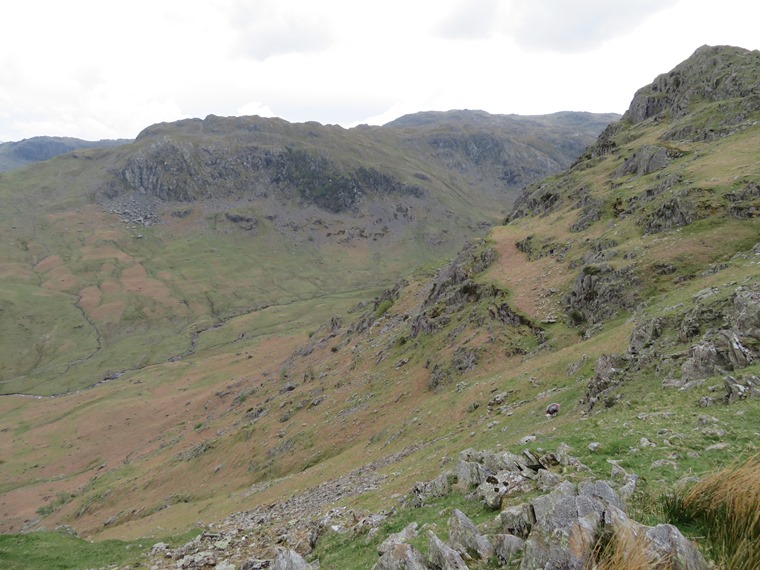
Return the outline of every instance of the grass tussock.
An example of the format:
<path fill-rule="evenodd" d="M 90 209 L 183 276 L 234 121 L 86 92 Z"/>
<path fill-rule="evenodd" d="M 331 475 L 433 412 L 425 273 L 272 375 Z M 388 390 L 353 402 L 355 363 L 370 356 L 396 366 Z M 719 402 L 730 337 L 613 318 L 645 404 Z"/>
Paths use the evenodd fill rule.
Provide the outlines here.
<path fill-rule="evenodd" d="M 669 568 L 668 560 L 661 559 L 653 559 L 653 553 L 648 547 L 648 541 L 643 531 L 638 533 L 626 528 L 622 528 L 611 534 L 603 535 L 598 541 L 592 554 L 591 562 L 587 565 L 586 570 L 650 570 L 656 568 Z"/>
<path fill-rule="evenodd" d="M 719 567 L 728 570 L 752 570 L 760 568 L 760 454 L 755 454 L 741 463 L 731 466 L 703 479 L 688 490 L 683 490 L 667 497 L 663 501 L 666 515 L 675 523 L 690 525 L 704 533 L 710 550 Z"/>

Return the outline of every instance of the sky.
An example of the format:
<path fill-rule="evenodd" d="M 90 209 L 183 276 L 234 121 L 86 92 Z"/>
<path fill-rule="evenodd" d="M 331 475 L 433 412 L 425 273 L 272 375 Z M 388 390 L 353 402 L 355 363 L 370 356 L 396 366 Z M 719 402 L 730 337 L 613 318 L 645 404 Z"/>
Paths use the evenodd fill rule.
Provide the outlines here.
<path fill-rule="evenodd" d="M 625 112 L 636 90 L 677 65 L 703 44 L 760 49 L 760 2 L 750 0 L 351 0 L 6 0 L 0 20 L 0 142 L 41 135 L 68 136 L 86 139 L 133 138 L 150 124 L 192 117 L 249 115 L 276 116 L 292 122 L 314 121 L 351 127 L 362 123 L 382 124 L 409 112 L 475 108 L 497 114 L 542 114 L 560 111 Z"/>

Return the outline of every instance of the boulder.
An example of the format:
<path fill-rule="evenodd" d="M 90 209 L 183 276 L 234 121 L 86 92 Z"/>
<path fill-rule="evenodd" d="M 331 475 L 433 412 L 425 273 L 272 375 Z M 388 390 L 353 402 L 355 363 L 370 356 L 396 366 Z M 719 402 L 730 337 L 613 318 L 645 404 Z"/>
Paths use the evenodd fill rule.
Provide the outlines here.
<path fill-rule="evenodd" d="M 394 546 L 398 544 L 406 543 L 414 538 L 418 535 L 417 529 L 418 525 L 416 522 L 412 522 L 401 531 L 397 533 L 392 534 L 378 546 L 377 553 L 381 556 L 384 554 Z"/>
<path fill-rule="evenodd" d="M 439 539 L 432 531 L 427 531 L 429 550 L 428 557 L 431 564 L 434 568 L 441 570 L 468 570 L 467 566 L 458 552 Z"/>
<path fill-rule="evenodd" d="M 287 550 L 281 550 L 278 552 L 271 565 L 271 570 L 312 570 L 313 566 L 305 561 L 298 553 L 289 549 Z"/>
<path fill-rule="evenodd" d="M 457 488 L 466 491 L 481 484 L 485 479 L 484 471 L 480 464 L 472 461 L 465 461 L 460 459 L 454 467 L 453 472 L 457 479 Z"/>
<path fill-rule="evenodd" d="M 502 534 L 494 536 L 494 547 L 497 555 L 505 564 L 509 565 L 513 559 L 519 556 L 522 552 L 524 548 L 525 542 L 523 539 L 511 534 Z"/>
<path fill-rule="evenodd" d="M 747 375 L 738 379 L 731 376 L 727 376 L 723 378 L 724 385 L 726 392 L 724 399 L 724 403 L 732 403 L 739 400 L 760 396 L 760 377 L 753 375 Z"/>
<path fill-rule="evenodd" d="M 384 553 L 373 567 L 373 570 L 429 570 L 429 567 L 421 553 L 408 544 L 402 543 L 394 545 Z"/>
<path fill-rule="evenodd" d="M 668 524 L 661 524 L 646 531 L 646 536 L 649 541 L 649 549 L 655 559 L 668 559 L 671 570 L 700 570 L 708 568 L 707 562 L 694 544 L 683 536 L 677 528 Z"/>
<path fill-rule="evenodd" d="M 604 513 L 603 520 L 605 529 L 615 533 L 627 533 L 634 536 L 644 536 L 646 543 L 647 555 L 653 566 L 665 560 L 669 561 L 668 570 L 702 570 L 709 567 L 707 563 L 695 545 L 684 537 L 676 527 L 668 524 L 662 524 L 655 527 L 649 527 L 630 519 L 623 511 L 613 506 L 608 506 Z"/>
<path fill-rule="evenodd" d="M 202 551 L 195 554 L 188 554 L 175 564 L 178 569 L 191 569 L 202 568 L 208 566 L 212 567 L 216 565 L 217 561 L 215 554 L 209 551 Z"/>
<path fill-rule="evenodd" d="M 524 539 L 528 536 L 532 527 L 535 522 L 533 511 L 531 505 L 527 503 L 508 507 L 501 512 L 499 516 L 503 529 L 508 533 Z"/>
<path fill-rule="evenodd" d="M 533 489 L 533 483 L 519 472 L 507 471 L 502 471 L 494 475 L 488 475 L 485 480 L 477 489 L 476 493 L 484 502 L 486 506 L 494 510 L 500 509 L 503 497 L 511 493 L 526 492 Z"/>
<path fill-rule="evenodd" d="M 578 492 L 580 496 L 585 496 L 594 498 L 600 500 L 608 505 L 612 505 L 620 509 L 625 508 L 618 495 L 613 489 L 608 482 L 599 480 L 586 480 L 580 482 L 578 486 Z"/>
<path fill-rule="evenodd" d="M 469 518 L 463 513 L 457 509 L 454 509 L 449 520 L 449 540 L 451 547 L 460 553 L 468 556 L 474 559 L 487 559 L 495 555 L 495 550 L 491 543 L 485 537 L 480 534 L 475 526 Z"/>
<path fill-rule="evenodd" d="M 554 489 L 560 484 L 562 480 L 560 476 L 550 471 L 544 469 L 537 472 L 536 485 L 538 489 L 545 492 Z"/>
<path fill-rule="evenodd" d="M 735 326 L 742 336 L 747 336 L 760 341 L 760 291 L 747 290 L 743 290 L 736 293 L 734 300 L 734 308 L 736 312 Z"/>
<path fill-rule="evenodd" d="M 525 544 L 525 550 L 521 569 L 547 568 L 581 570 L 589 562 L 604 509 L 604 503 L 592 495 L 575 496 L 573 485 L 563 482 L 557 490 L 533 500 L 532 504 L 536 522 Z M 586 491 L 595 489 L 589 486 Z"/>
<path fill-rule="evenodd" d="M 635 151 L 633 155 L 626 160 L 613 174 L 616 177 L 628 175 L 633 175 L 638 176 L 645 175 L 665 167 L 672 161 L 668 155 L 668 150 L 664 147 L 653 145 L 644 145 Z"/>

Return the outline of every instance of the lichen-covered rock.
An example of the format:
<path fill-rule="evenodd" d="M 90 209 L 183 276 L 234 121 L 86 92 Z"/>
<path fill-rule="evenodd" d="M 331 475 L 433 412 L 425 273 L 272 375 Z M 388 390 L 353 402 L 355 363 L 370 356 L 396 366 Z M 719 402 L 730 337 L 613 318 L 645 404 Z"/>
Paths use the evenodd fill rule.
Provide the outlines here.
<path fill-rule="evenodd" d="M 508 564 L 522 553 L 525 543 L 523 539 L 511 534 L 499 534 L 494 537 L 494 547 L 497 555 L 504 563 Z"/>
<path fill-rule="evenodd" d="M 739 290 L 734 299 L 734 308 L 736 312 L 735 325 L 736 330 L 739 331 L 740 335 L 750 337 L 756 340 L 760 340 L 760 291 L 754 290 Z"/>
<path fill-rule="evenodd" d="M 479 463 L 461 460 L 453 467 L 453 472 L 457 479 L 456 487 L 462 490 L 468 490 L 481 484 L 485 479 L 486 475 L 483 468 Z"/>
<path fill-rule="evenodd" d="M 438 570 L 468 570 L 468 567 L 458 552 L 439 539 L 430 529 L 427 533 L 429 548 L 428 558 L 432 566 Z"/>
<path fill-rule="evenodd" d="M 377 563 L 373 566 L 373 570 L 429 570 L 429 566 L 421 553 L 408 544 L 402 543 L 394 545 L 381 556 Z"/>
<path fill-rule="evenodd" d="M 636 92 L 629 108 L 622 118 L 635 124 L 650 118 L 667 114 L 674 118 L 682 117 L 688 113 L 691 102 L 698 99 L 712 101 L 731 99 L 740 97 L 747 98 L 760 94 L 760 88 L 756 80 L 760 62 L 760 53 L 730 46 L 702 46 L 689 58 L 667 73 L 659 75 L 650 85 L 643 87 Z"/>
<path fill-rule="evenodd" d="M 486 506 L 494 510 L 500 509 L 502 500 L 505 495 L 521 492 L 526 492 L 532 490 L 534 486 L 530 480 L 518 472 L 510 471 L 502 471 L 494 475 L 490 475 L 486 476 L 485 481 L 477 488 L 476 493 L 484 502 Z"/>
<path fill-rule="evenodd" d="M 667 149 L 661 146 L 653 145 L 644 145 L 635 151 L 633 155 L 629 158 L 612 174 L 616 177 L 628 175 L 642 176 L 663 168 L 672 162 Z"/>
<path fill-rule="evenodd" d="M 313 566 L 305 561 L 298 553 L 293 550 L 287 549 L 289 550 L 280 550 L 275 557 L 271 565 L 271 570 L 312 570 Z"/>
<path fill-rule="evenodd" d="M 732 403 L 740 400 L 749 398 L 760 397 L 760 377 L 753 375 L 747 375 L 737 378 L 730 376 L 726 376 L 723 380 L 726 393 L 724 400 L 725 403 Z"/>
<path fill-rule="evenodd" d="M 596 535 L 604 508 L 601 501 L 585 496 L 571 496 L 556 494 L 545 504 L 536 505 L 537 499 L 533 501 L 536 523 L 525 544 L 525 549 L 521 569 L 532 569 L 536 568 L 578 570 L 583 569 L 590 559 L 596 539 Z"/>
<path fill-rule="evenodd" d="M 416 482 L 410 493 L 408 501 L 410 505 L 416 508 L 422 506 L 428 498 L 445 496 L 452 490 L 452 481 L 456 479 L 456 475 L 449 471 L 445 471 L 432 480 L 427 482 Z"/>
<path fill-rule="evenodd" d="M 632 266 L 615 269 L 606 264 L 585 266 L 574 281 L 572 289 L 563 301 L 571 324 L 576 325 L 586 322 L 593 324 L 598 323 L 615 315 L 621 310 L 627 310 L 633 308 L 638 300 L 637 284 L 639 280 Z"/>
<path fill-rule="evenodd" d="M 681 366 L 681 377 L 680 386 L 690 381 L 697 380 L 743 368 L 752 363 L 753 357 L 752 351 L 743 345 L 737 334 L 732 330 L 723 330 L 708 335 L 689 349 L 688 357 Z"/>
<path fill-rule="evenodd" d="M 546 469 L 542 469 L 538 471 L 536 479 L 536 485 L 539 490 L 544 491 L 549 491 L 557 486 L 562 480 L 560 476 Z"/>
<path fill-rule="evenodd" d="M 683 535 L 675 526 L 667 524 L 661 524 L 646 531 L 646 536 L 649 541 L 650 551 L 655 555 L 651 558 L 668 560 L 672 570 L 700 570 L 708 568 L 707 562 L 694 544 L 683 536 Z"/>
<path fill-rule="evenodd" d="M 585 496 L 597 499 L 608 505 L 612 505 L 623 510 L 624 506 L 618 495 L 608 482 L 599 480 L 583 480 L 578 485 L 578 492 L 580 496 Z"/>
<path fill-rule="evenodd" d="M 513 535 L 524 539 L 528 536 L 532 527 L 535 522 L 535 519 L 532 506 L 528 503 L 521 503 L 523 504 L 506 507 L 499 516 L 502 527 L 506 532 Z"/>
<path fill-rule="evenodd" d="M 644 228 L 644 233 L 649 234 L 659 233 L 690 224 L 699 218 L 697 207 L 692 198 L 686 192 L 682 192 L 666 200 L 652 212 L 641 221 Z"/>
<path fill-rule="evenodd" d="M 418 532 L 417 529 L 418 525 L 416 522 L 412 522 L 401 531 L 397 533 L 392 534 L 378 546 L 377 551 L 379 556 L 381 556 L 398 544 L 406 543 L 417 536 Z"/>
<path fill-rule="evenodd" d="M 494 548 L 487 538 L 480 534 L 475 526 L 467 516 L 458 509 L 454 509 L 449 520 L 449 542 L 452 548 L 463 554 L 475 559 L 487 559 L 495 555 Z"/>

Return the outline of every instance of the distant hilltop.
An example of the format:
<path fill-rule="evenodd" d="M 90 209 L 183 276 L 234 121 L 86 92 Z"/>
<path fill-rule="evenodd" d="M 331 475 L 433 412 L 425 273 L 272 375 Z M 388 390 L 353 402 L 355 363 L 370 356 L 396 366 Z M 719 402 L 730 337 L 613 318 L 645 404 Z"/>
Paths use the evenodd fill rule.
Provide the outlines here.
<path fill-rule="evenodd" d="M 62 154 L 81 149 L 109 147 L 116 146 L 132 142 L 130 139 L 124 139 L 89 141 L 75 138 L 65 137 L 38 136 L 15 142 L 0 143 L 0 172 L 7 171 L 22 167 L 32 163 L 50 159 Z"/>

